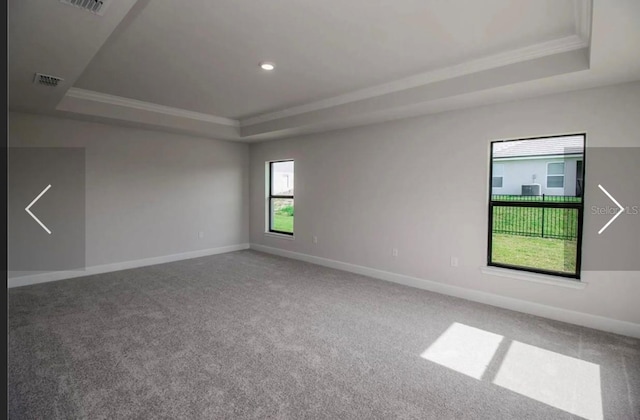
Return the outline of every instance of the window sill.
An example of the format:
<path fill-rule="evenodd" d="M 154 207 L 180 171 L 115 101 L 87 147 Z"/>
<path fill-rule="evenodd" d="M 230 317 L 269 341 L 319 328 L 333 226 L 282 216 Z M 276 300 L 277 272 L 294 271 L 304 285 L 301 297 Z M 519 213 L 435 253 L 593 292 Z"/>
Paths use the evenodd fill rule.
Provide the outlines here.
<path fill-rule="evenodd" d="M 491 266 L 483 266 L 481 269 L 482 273 L 485 274 L 527 281 L 555 286 L 581 290 L 586 288 L 587 283 L 578 280 L 568 279 L 564 279 L 549 275 L 533 273 Z"/>
<path fill-rule="evenodd" d="M 264 235 L 267 236 L 282 239 L 290 240 L 294 240 L 295 239 L 294 235 L 283 234 L 279 233 L 271 232 L 264 232 Z"/>

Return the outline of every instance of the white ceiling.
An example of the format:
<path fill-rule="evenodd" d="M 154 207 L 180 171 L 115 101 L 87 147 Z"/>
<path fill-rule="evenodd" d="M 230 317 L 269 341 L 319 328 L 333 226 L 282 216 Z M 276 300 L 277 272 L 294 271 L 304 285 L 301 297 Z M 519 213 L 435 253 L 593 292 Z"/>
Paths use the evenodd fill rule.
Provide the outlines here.
<path fill-rule="evenodd" d="M 411 0 L 324 0 L 320 1 L 276 0 L 260 1 L 212 0 L 152 0 L 119 37 L 109 40 L 75 85 L 79 88 L 236 119 L 318 100 L 491 54 L 568 36 L 575 32 L 573 0 L 459 0 L 437 1 Z M 263 60 L 275 62 L 278 70 L 267 74 L 257 66 Z"/>
<path fill-rule="evenodd" d="M 54 113 L 235 140 L 255 140 L 342 127 L 534 95 L 640 79 L 640 0 L 595 1 L 592 9 L 590 0 L 330 0 L 316 1 L 282 0 L 255 1 L 241 0 L 113 0 L 102 18 L 52 0 L 9 0 L 9 69 L 10 109 Z M 65 83 L 52 91 L 30 83 L 36 71 L 64 77 Z M 275 61 L 277 68 L 271 74 L 258 69 L 259 61 Z"/>
<path fill-rule="evenodd" d="M 104 17 L 100 17 L 61 3 L 57 0 L 8 0 L 8 48 L 9 102 L 12 109 L 45 111 L 55 108 L 73 82 L 84 70 L 96 53 L 129 12 L 136 0 L 113 0 Z M 59 89 L 46 90 L 32 84 L 35 72 L 61 76 L 65 81 Z"/>

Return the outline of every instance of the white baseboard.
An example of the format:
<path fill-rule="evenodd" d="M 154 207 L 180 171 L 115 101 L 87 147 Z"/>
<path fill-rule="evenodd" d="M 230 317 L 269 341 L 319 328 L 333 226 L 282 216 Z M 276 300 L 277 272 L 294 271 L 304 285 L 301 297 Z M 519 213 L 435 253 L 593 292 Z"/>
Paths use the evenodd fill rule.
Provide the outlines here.
<path fill-rule="evenodd" d="M 251 249 L 272 254 L 367 276 L 456 297 L 494 306 L 596 329 L 632 337 L 640 338 L 640 324 L 574 311 L 490 293 L 460 287 L 404 275 L 371 268 L 295 252 L 280 249 L 257 244 L 250 244 Z"/>
<path fill-rule="evenodd" d="M 130 261 L 87 267 L 83 270 L 63 271 L 56 271 L 23 276 L 10 277 L 8 280 L 8 288 L 17 287 L 60 280 L 86 276 L 152 265 L 153 265 L 219 254 L 247 249 L 250 247 L 247 243 L 220 247 L 175 254 Z"/>

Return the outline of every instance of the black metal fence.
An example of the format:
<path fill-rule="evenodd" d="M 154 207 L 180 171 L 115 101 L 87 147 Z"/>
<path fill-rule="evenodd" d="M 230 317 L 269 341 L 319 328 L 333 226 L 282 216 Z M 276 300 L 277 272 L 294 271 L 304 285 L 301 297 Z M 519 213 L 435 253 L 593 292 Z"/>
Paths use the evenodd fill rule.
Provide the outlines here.
<path fill-rule="evenodd" d="M 491 197 L 493 204 L 492 230 L 493 233 L 566 240 L 577 240 L 578 234 L 578 209 L 574 208 L 521 205 L 510 206 L 504 202 L 512 202 L 579 203 L 582 197 L 558 196 L 517 196 L 495 195 Z"/>
<path fill-rule="evenodd" d="M 544 194 L 536 196 L 510 195 L 492 195 L 492 201 L 497 202 L 505 201 L 528 202 L 547 202 L 570 203 L 580 203 L 583 197 L 577 196 L 546 195 Z"/>

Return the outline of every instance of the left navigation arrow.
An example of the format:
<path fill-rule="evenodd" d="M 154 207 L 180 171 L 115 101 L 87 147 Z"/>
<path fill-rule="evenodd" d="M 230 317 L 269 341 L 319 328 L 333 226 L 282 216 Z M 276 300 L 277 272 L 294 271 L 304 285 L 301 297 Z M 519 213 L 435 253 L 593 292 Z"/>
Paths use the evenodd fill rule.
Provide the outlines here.
<path fill-rule="evenodd" d="M 45 231 L 49 234 L 53 233 L 33 214 L 29 209 L 51 188 L 51 184 L 49 184 L 25 209 L 25 210 Z"/>

